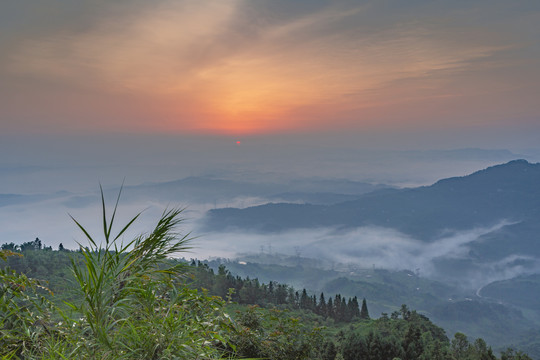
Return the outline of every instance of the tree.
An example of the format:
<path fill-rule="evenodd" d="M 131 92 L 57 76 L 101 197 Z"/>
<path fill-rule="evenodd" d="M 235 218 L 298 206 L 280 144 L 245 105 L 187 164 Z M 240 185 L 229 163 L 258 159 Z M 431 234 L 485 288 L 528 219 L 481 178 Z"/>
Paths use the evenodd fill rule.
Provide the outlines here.
<path fill-rule="evenodd" d="M 320 296 L 319 301 L 317 312 L 320 316 L 325 317 L 327 317 L 327 305 L 325 300 L 324 293 L 321 292 Z"/>
<path fill-rule="evenodd" d="M 236 349 L 236 355 L 242 358 L 262 358 L 271 360 L 292 359 L 311 359 L 318 358 L 319 353 L 324 350 L 318 345 L 322 343 L 322 338 L 318 330 L 310 330 L 305 328 L 299 323 L 298 319 L 289 317 L 284 312 L 277 310 L 267 310 L 254 306 L 250 306 L 247 310 L 239 312 L 237 316 L 237 320 L 239 327 L 232 339 L 233 344 Z"/>
<path fill-rule="evenodd" d="M 456 359 L 463 359 L 465 356 L 469 348 L 469 342 L 466 335 L 460 332 L 457 332 L 451 342 L 451 351 L 453 355 Z"/>
<path fill-rule="evenodd" d="M 287 285 L 283 284 L 278 284 L 276 289 L 275 292 L 275 300 L 277 305 L 285 304 L 287 301 L 288 292 Z"/>
<path fill-rule="evenodd" d="M 409 320 L 411 313 L 411 312 L 408 308 L 406 304 L 402 304 L 400 310 L 401 315 L 403 320 Z"/>
<path fill-rule="evenodd" d="M 405 352 L 405 359 L 411 360 L 415 360 L 419 358 L 422 354 L 424 352 L 423 345 L 421 338 L 422 335 L 419 327 L 416 323 L 412 323 L 409 327 L 405 335 L 403 343 L 403 348 Z"/>
<path fill-rule="evenodd" d="M 38 238 L 37 238 L 33 241 L 26 242 L 20 245 L 20 250 L 23 252 L 29 250 L 41 250 L 42 246 L 41 240 Z"/>
<path fill-rule="evenodd" d="M 512 348 L 507 348 L 507 349 L 501 352 L 501 360 L 533 360 L 528 355 L 520 351 L 517 351 Z"/>
<path fill-rule="evenodd" d="M 360 312 L 360 318 L 363 319 L 370 319 L 370 318 L 367 306 L 366 299 L 364 298 L 363 297 L 362 304 Z"/>
<path fill-rule="evenodd" d="M 300 299 L 300 304 L 299 304 L 301 309 L 309 309 L 311 300 L 307 294 L 307 292 L 305 288 L 302 291 L 302 293 Z"/>
<path fill-rule="evenodd" d="M 335 316 L 335 314 L 333 302 L 331 296 L 329 299 L 326 307 L 327 311 L 327 316 L 330 318 L 334 318 Z"/>
<path fill-rule="evenodd" d="M 368 358 L 369 354 L 367 346 L 365 339 L 360 335 L 356 333 L 351 333 L 348 337 L 343 344 L 343 348 L 342 352 L 344 360 L 352 360 L 363 359 Z"/>
<path fill-rule="evenodd" d="M 336 294 L 334 298 L 334 319 L 339 322 L 343 320 L 344 318 L 344 312 L 341 294 Z"/>
<path fill-rule="evenodd" d="M 215 276 L 215 280 L 213 288 L 214 293 L 223 298 L 225 298 L 230 288 L 232 287 L 228 280 L 229 280 L 228 276 L 230 275 L 229 271 L 226 269 L 225 265 L 221 264 L 218 269 L 218 273 L 216 277 Z"/>
<path fill-rule="evenodd" d="M 337 354 L 337 350 L 335 345 L 333 341 L 329 340 L 328 339 L 323 346 L 322 355 L 321 353 L 322 360 L 333 360 L 335 359 Z"/>
<path fill-rule="evenodd" d="M 6 243 L 2 244 L 1 249 L 4 250 L 8 250 L 14 252 L 18 251 L 18 246 L 12 242 L 10 243 Z"/>

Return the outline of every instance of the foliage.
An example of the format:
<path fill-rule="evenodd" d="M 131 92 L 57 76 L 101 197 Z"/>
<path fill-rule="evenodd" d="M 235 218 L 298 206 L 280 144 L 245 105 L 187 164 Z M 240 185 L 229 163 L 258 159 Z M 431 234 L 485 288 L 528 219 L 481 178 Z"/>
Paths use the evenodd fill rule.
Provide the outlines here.
<path fill-rule="evenodd" d="M 375 320 L 359 320 L 348 323 L 336 322 L 317 313 L 321 304 L 334 304 L 336 297 L 326 300 L 322 293 L 313 309 L 313 296 L 292 291 L 293 304 L 284 303 L 277 305 L 276 291 L 282 284 L 261 284 L 254 280 L 249 280 L 251 290 L 266 307 L 279 306 L 287 311 L 258 306 L 226 305 L 222 297 L 210 296 L 210 290 L 194 289 L 194 285 L 212 284 L 212 292 L 223 288 L 222 282 L 230 276 L 224 266 L 215 274 L 204 265 L 195 263 L 195 268 L 186 269 L 179 265 L 183 261 L 164 259 L 165 264 L 157 264 L 139 275 L 135 268 L 131 268 L 129 276 L 119 276 L 124 282 L 123 286 L 109 278 L 112 287 L 123 301 L 117 300 L 116 308 L 108 308 L 110 304 L 103 302 L 110 324 L 106 342 L 94 332 L 100 324 L 89 316 L 83 316 L 89 306 L 83 286 L 72 305 L 76 309 L 68 316 L 46 300 L 49 294 L 37 286 L 37 282 L 6 268 L 2 270 L 2 286 L 15 282 L 5 274 L 17 276 L 19 282 L 28 282 L 36 285 L 22 287 L 16 298 L 16 306 L 22 306 L 25 295 L 35 300 L 26 304 L 35 311 L 17 313 L 27 325 L 3 326 L 2 346 L 0 352 L 5 358 L 80 359 L 145 359 L 160 358 L 164 359 L 229 358 L 303 359 L 323 360 L 364 358 L 369 359 L 491 360 L 497 359 L 484 341 L 480 338 L 471 343 L 466 336 L 459 333 L 450 341 L 442 330 L 423 315 L 403 305 L 400 310 Z M 27 250 L 23 253 L 28 257 L 48 259 L 51 263 L 58 260 L 57 256 L 71 257 L 81 272 L 88 267 L 83 252 Z M 502 360 L 531 360 L 525 353 L 509 349 L 500 354 Z M 7 260 L 17 262 L 25 257 L 9 256 L 3 251 Z M 229 290 L 225 296 L 229 300 L 239 296 Z M 194 278 L 183 276 L 190 269 L 195 269 Z M 118 256 L 113 249 L 108 255 L 102 254 L 102 260 L 107 256 Z M 97 256 L 99 251 L 90 249 L 88 256 Z M 126 253 L 118 261 L 133 259 Z M 303 296 L 306 309 L 299 308 Z M 112 300 L 113 296 L 104 291 L 103 295 Z M 319 328 L 317 324 L 325 324 L 329 329 Z M 291 293 L 291 288 L 287 287 L 287 299 Z M 44 304 L 34 301 L 41 298 Z M 226 314 L 233 313 L 233 320 Z M 18 309 L 11 303 L 11 309 Z"/>
<path fill-rule="evenodd" d="M 17 272 L 8 267 L 0 268 L 0 356 L 13 356 L 21 354 L 28 350 L 29 344 L 42 342 L 43 335 L 51 335 L 51 319 L 50 314 L 51 304 L 43 295 L 48 289 L 42 286 L 40 282 Z M 22 256 L 9 250 L 4 249 L 0 253 L 2 259 L 6 259 L 11 256 Z"/>
<path fill-rule="evenodd" d="M 361 313 L 357 296 L 347 299 L 340 294 L 336 294 L 333 299 L 326 300 L 323 292 L 317 301 L 317 296 L 308 294 L 305 288 L 300 293 L 291 286 L 273 281 L 267 283 L 260 283 L 258 279 L 242 278 L 238 276 L 233 276 L 222 263 L 219 267 L 217 275 L 207 264 L 200 261 L 196 262 L 192 260 L 191 269 L 194 274 L 194 280 L 190 283 L 193 287 L 201 289 L 212 289 L 212 293 L 225 298 L 229 289 L 234 289 L 231 299 L 237 303 L 251 305 L 288 307 L 290 309 L 301 309 L 310 311 L 326 319 L 330 318 L 337 322 L 350 322 L 360 319 L 370 319 L 365 298 L 363 301 Z"/>
<path fill-rule="evenodd" d="M 501 353 L 501 360 L 532 360 L 528 355 L 518 350 L 518 351 L 512 348 L 508 348 Z"/>
<path fill-rule="evenodd" d="M 372 322 L 372 326 L 367 334 L 351 332 L 342 345 L 344 359 L 360 359 L 377 360 L 381 359 L 422 360 L 497 360 L 495 356 L 483 339 L 477 339 L 471 344 L 465 334 L 457 333 L 451 341 L 446 337 L 443 330 L 435 325 L 425 316 L 409 310 L 407 306 L 403 305 L 400 313 L 396 312 L 390 318 L 386 315 Z"/>
<path fill-rule="evenodd" d="M 153 231 L 146 235 L 142 235 L 125 244 L 119 242 L 119 238 L 140 215 L 134 217 L 113 237 L 112 230 L 118 203 L 119 196 L 109 221 L 106 215 L 105 201 L 102 192 L 102 203 L 104 243 L 98 243 L 80 223 L 75 221 L 91 245 L 79 249 L 84 258 L 82 267 L 73 260 L 72 267 L 84 301 L 70 305 L 75 312 L 83 316 L 77 324 L 80 328 L 79 347 L 82 353 L 101 358 L 128 358 L 154 359 L 178 356 L 195 359 L 213 357 L 217 352 L 214 343 L 224 341 L 222 335 L 231 325 L 227 315 L 221 311 L 223 304 L 220 300 L 177 285 L 183 272 L 183 264 L 167 262 L 167 257 L 189 248 L 189 235 L 179 236 L 174 230 L 181 221 L 179 209 L 165 211 Z"/>
<path fill-rule="evenodd" d="M 58 302 L 62 300 L 72 301 L 79 295 L 74 293 L 75 285 L 70 261 L 74 260 L 79 264 L 82 260 L 82 256 L 80 252 L 54 251 L 48 247 L 39 250 L 33 249 L 27 249 L 18 253 L 6 249 L 1 251 L 9 251 L 19 256 L 10 256 L 5 259 L 5 264 L 18 273 L 22 273 L 31 278 L 40 279 L 41 283 L 46 285 L 56 296 L 49 298 Z M 19 247 L 14 244 L 15 251 L 20 251 Z M 3 247 L 11 244 L 4 244 Z"/>
<path fill-rule="evenodd" d="M 299 319 L 288 316 L 282 311 L 274 309 L 270 310 L 266 310 L 256 306 L 248 306 L 245 310 L 240 312 L 237 316 L 237 322 L 239 326 L 239 330 L 236 335 L 232 338 L 232 343 L 236 346 L 237 354 L 241 357 L 254 357 L 274 360 L 287 359 L 318 359 L 320 350 L 316 344 L 320 344 L 322 339 L 319 328 L 309 329 L 305 325 L 301 324 Z"/>
<path fill-rule="evenodd" d="M 107 218 L 105 203 L 102 191 L 103 231 L 104 237 L 102 242 L 98 242 L 79 222 L 75 221 L 89 242 L 89 246 L 81 246 L 78 255 L 71 260 L 71 267 L 80 292 L 79 300 L 67 304 L 71 310 L 69 314 L 58 307 L 54 306 L 44 297 L 37 294 L 41 284 L 6 267 L 1 270 L 0 310 L 2 311 L 0 355 L 6 358 L 14 356 L 25 358 L 134 359 L 160 359 L 175 358 L 204 359 L 221 357 L 223 351 L 216 345 L 229 342 L 225 336 L 234 329 L 232 321 L 223 310 L 224 302 L 219 298 L 183 286 L 180 281 L 184 271 L 182 264 L 168 261 L 167 257 L 189 248 L 188 236 L 179 236 L 174 231 L 180 220 L 181 210 L 174 209 L 164 212 L 153 231 L 146 235 L 140 236 L 125 244 L 118 241 L 121 236 L 140 215 L 135 216 L 113 237 L 112 232 L 120 193 L 111 217 Z M 12 250 L 3 248 L 2 259 L 11 254 Z M 41 242 L 39 247 L 34 247 L 30 250 L 41 250 Z"/>

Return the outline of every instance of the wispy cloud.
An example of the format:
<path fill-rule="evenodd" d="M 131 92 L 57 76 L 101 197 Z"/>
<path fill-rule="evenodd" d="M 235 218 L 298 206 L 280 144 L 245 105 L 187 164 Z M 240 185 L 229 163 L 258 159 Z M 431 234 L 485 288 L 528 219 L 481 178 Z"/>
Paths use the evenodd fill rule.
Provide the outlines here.
<path fill-rule="evenodd" d="M 491 261 L 470 258 L 470 245 L 478 241 L 482 235 L 496 232 L 510 223 L 503 221 L 491 227 L 471 229 L 467 231 L 451 232 L 447 236 L 427 242 L 415 239 L 390 228 L 364 227 L 345 232 L 328 229 L 292 231 L 278 234 L 230 233 L 207 233 L 198 240 L 198 247 L 195 251 L 206 257 L 216 256 L 242 259 L 242 254 L 257 253 L 263 251 L 292 256 L 300 254 L 304 257 L 318 259 L 323 263 L 348 264 L 351 268 L 364 269 L 376 268 L 419 271 L 422 276 L 443 281 L 449 281 L 466 287 L 477 288 L 495 280 L 506 279 L 522 274 L 530 274 L 540 269 L 540 260 L 521 254 L 510 254 L 502 259 Z M 452 268 L 440 268 L 440 261 L 452 263 Z"/>
<path fill-rule="evenodd" d="M 518 83 L 506 76 L 503 82 L 500 73 L 519 73 L 517 66 L 525 49 L 532 46 L 525 40 L 517 42 L 524 30 L 517 26 L 503 34 L 504 26 L 487 22 L 476 10 L 491 11 L 478 2 L 455 9 L 450 6 L 411 5 L 411 9 L 387 8 L 373 1 L 360 5 L 354 2 L 320 3 L 316 6 L 298 5 L 294 15 L 285 15 L 286 3 L 270 8 L 267 3 L 254 3 L 244 0 L 196 2 L 162 0 L 154 3 L 114 3 L 101 5 L 104 9 L 85 19 L 86 26 L 80 30 L 71 25 L 43 27 L 42 34 L 19 39 L 4 55 L 4 73 L 22 79 L 35 79 L 74 91 L 104 92 L 113 98 L 102 97 L 95 101 L 110 107 L 109 119 L 116 114 L 111 102 L 124 109 L 131 100 L 145 98 L 144 106 L 138 102 L 137 107 L 147 113 L 141 121 L 142 128 L 245 132 L 328 127 L 329 119 L 338 120 L 343 126 L 370 127 L 385 121 L 395 124 L 400 114 L 407 122 L 448 121 L 456 102 L 468 97 L 503 98 L 527 90 L 517 88 Z M 504 20 L 512 24 L 529 19 L 516 12 Z M 529 66 L 538 62 L 538 57 L 528 53 Z M 432 118 L 436 114 L 443 115 L 441 120 Z M 130 113 L 122 113 L 119 122 Z"/>

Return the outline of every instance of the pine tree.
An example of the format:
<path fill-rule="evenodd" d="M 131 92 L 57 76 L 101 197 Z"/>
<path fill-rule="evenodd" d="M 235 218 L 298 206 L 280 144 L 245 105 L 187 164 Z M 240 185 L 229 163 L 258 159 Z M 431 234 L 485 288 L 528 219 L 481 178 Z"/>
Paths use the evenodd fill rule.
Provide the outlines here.
<path fill-rule="evenodd" d="M 353 299 L 352 304 L 353 302 L 353 317 L 360 317 L 360 307 L 358 303 L 358 298 L 355 296 Z M 367 306 L 366 307 L 367 309 Z M 369 318 L 369 315 L 368 316 Z"/>
<path fill-rule="evenodd" d="M 325 317 L 327 316 L 327 307 L 324 295 L 325 294 L 321 292 L 321 293 L 317 310 L 318 315 Z"/>
<path fill-rule="evenodd" d="M 340 317 L 340 321 L 349 321 L 350 319 L 348 313 L 347 303 L 346 302 L 345 297 L 343 297 L 341 301 L 340 312 L 341 310 Z"/>
<path fill-rule="evenodd" d="M 287 301 L 288 292 L 287 285 L 282 284 L 278 284 L 275 293 L 275 300 L 278 305 L 283 304 L 285 304 Z"/>
<path fill-rule="evenodd" d="M 356 295 L 354 298 L 349 298 L 347 305 L 347 318 L 351 319 L 356 317 L 360 317 L 360 311 Z"/>
<path fill-rule="evenodd" d="M 363 298 L 362 305 L 360 312 L 360 318 L 363 319 L 368 319 L 370 318 L 367 306 L 366 300 L 367 299 Z"/>
<path fill-rule="evenodd" d="M 326 309 L 327 309 L 327 317 L 331 318 L 335 318 L 335 313 L 332 298 L 330 297 L 328 301 Z"/>
<path fill-rule="evenodd" d="M 312 295 L 310 303 L 310 310 L 314 312 L 318 311 L 317 310 L 317 302 L 316 295 Z"/>
<path fill-rule="evenodd" d="M 334 319 L 337 321 L 341 321 L 343 316 L 343 311 L 342 307 L 341 296 L 340 294 L 336 294 L 334 298 Z"/>
<path fill-rule="evenodd" d="M 304 288 L 301 295 L 300 300 L 300 308 L 303 309 L 308 309 L 310 308 L 309 304 L 310 302 L 310 298 L 308 297 L 306 289 Z"/>

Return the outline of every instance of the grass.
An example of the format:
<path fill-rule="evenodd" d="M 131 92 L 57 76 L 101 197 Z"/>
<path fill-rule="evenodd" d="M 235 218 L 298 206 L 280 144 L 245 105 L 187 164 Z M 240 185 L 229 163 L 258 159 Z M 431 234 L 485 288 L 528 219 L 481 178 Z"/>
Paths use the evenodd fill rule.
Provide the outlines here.
<path fill-rule="evenodd" d="M 43 290 L 39 283 L 7 268 L 2 269 L 0 295 L 0 359 L 22 358 L 29 359 L 199 359 L 222 358 L 228 342 L 228 334 L 235 330 L 233 322 L 223 311 L 224 300 L 186 287 L 180 282 L 185 272 L 183 263 L 166 261 L 169 257 L 189 249 L 191 237 L 179 234 L 176 229 L 181 222 L 182 209 L 172 209 L 164 211 L 151 232 L 136 237 L 125 243 L 119 240 L 139 217 L 140 213 L 127 222 L 118 233 L 112 234 L 121 194 L 120 190 L 110 217 L 108 217 L 103 191 L 100 187 L 102 207 L 102 234 L 100 238 L 95 237 L 77 220 L 72 218 L 86 238 L 88 245 L 79 245 L 83 261 L 72 259 L 71 266 L 76 282 L 79 300 L 65 303 L 70 310 L 60 309 L 38 293 Z M 3 251 L 0 255 L 3 259 L 16 254 Z"/>

